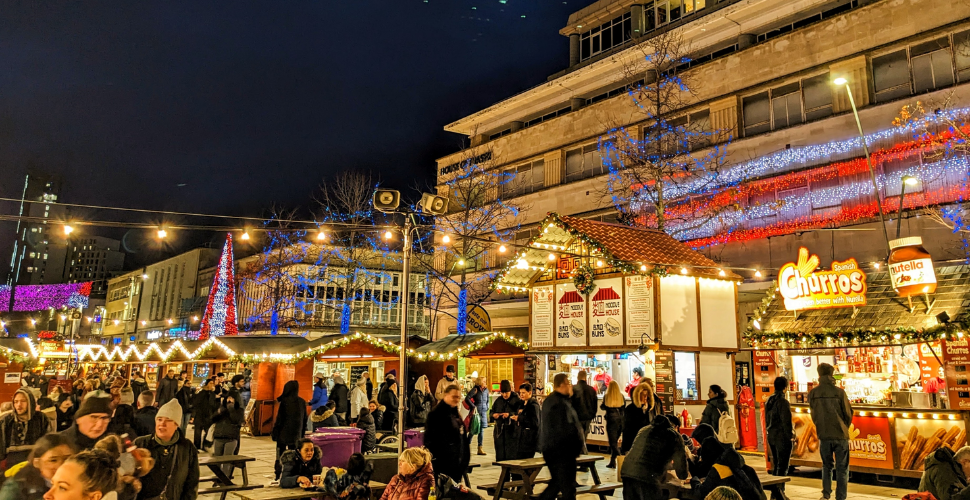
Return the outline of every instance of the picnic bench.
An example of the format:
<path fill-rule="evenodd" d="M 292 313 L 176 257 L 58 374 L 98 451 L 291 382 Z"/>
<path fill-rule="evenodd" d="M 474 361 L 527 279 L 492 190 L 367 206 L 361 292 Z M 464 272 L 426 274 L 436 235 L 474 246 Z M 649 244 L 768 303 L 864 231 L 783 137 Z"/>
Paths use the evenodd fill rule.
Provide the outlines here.
<path fill-rule="evenodd" d="M 481 464 L 469 464 L 466 469 L 463 475 L 463 480 L 465 484 L 469 489 L 473 486 L 470 483 L 469 474 L 473 472 L 473 469 L 477 468 L 481 466 Z"/>
<path fill-rule="evenodd" d="M 478 489 L 484 490 L 496 500 L 503 498 L 514 500 L 524 500 L 537 498 L 541 494 L 533 490 L 535 485 L 548 483 L 550 479 L 538 479 L 537 476 L 546 465 L 545 460 L 540 457 L 527 459 L 493 462 L 493 465 L 501 467 L 498 483 L 478 486 Z M 602 483 L 594 463 L 606 457 L 595 455 L 582 455 L 577 458 L 577 467 L 588 467 L 595 484 L 589 485 L 579 485 L 576 490 L 576 494 L 594 494 L 605 500 L 607 496 L 612 496 L 615 490 L 623 486 L 619 483 Z M 522 479 L 512 479 L 513 474 Z"/>
<path fill-rule="evenodd" d="M 227 493 L 258 489 L 263 488 L 263 485 L 250 485 L 249 481 L 246 463 L 255 461 L 256 458 L 238 455 L 222 455 L 224 456 L 204 457 L 199 457 L 199 465 L 208 467 L 213 474 L 212 476 L 200 477 L 200 483 L 209 482 L 213 483 L 211 487 L 199 489 L 199 495 L 221 493 L 220 500 L 225 500 Z M 226 465 L 230 465 L 241 470 L 243 480 L 243 484 L 235 484 L 222 467 Z"/>
<path fill-rule="evenodd" d="M 244 500 L 297 500 L 313 498 L 326 498 L 327 494 L 314 489 L 269 487 L 257 490 L 249 491 L 237 491 L 233 494 Z M 387 485 L 384 483 L 370 480 L 369 484 L 371 491 L 372 498 L 379 499 Z"/>
<path fill-rule="evenodd" d="M 783 484 L 791 481 L 791 478 L 786 476 L 776 476 L 764 474 L 758 476 L 763 488 L 768 493 L 767 498 L 784 498 L 780 489 Z M 668 498 L 678 498 L 682 500 L 704 500 L 702 499 L 695 499 L 690 485 L 683 485 L 678 488 L 675 485 L 672 489 L 670 483 L 667 483 L 662 486 L 669 494 Z"/>

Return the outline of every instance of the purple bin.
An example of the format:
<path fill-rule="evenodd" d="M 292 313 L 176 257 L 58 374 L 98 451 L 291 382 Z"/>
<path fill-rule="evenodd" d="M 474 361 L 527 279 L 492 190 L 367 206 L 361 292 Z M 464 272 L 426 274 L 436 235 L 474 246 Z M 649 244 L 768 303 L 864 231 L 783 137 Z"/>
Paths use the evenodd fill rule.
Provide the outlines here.
<path fill-rule="evenodd" d="M 330 428 L 325 432 L 315 433 L 309 436 L 310 440 L 322 449 L 321 464 L 325 467 L 337 467 L 346 468 L 350 456 L 355 453 L 360 453 L 362 440 L 365 430 L 346 427 L 334 432 L 335 428 Z"/>
<path fill-rule="evenodd" d="M 405 430 L 404 435 L 405 443 L 407 448 L 418 447 L 423 446 L 424 438 L 424 434 L 425 430 L 422 428 L 417 429 L 409 429 Z"/>

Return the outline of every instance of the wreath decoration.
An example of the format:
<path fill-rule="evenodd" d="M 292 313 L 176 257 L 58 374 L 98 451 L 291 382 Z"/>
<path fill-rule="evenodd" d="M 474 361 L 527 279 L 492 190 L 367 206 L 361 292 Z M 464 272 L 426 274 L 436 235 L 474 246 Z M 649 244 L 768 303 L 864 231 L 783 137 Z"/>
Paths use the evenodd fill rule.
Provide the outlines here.
<path fill-rule="evenodd" d="M 578 267 L 573 278 L 573 283 L 579 293 L 584 295 L 588 295 L 592 293 L 595 287 L 594 282 L 594 273 L 593 268 L 587 265 Z"/>

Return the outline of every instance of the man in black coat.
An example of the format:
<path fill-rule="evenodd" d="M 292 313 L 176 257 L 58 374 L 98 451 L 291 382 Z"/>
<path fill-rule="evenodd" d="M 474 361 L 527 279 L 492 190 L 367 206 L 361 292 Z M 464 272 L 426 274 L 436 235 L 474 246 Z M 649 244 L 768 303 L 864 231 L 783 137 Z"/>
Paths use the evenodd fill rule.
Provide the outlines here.
<path fill-rule="evenodd" d="M 137 404 L 138 408 L 135 412 L 134 420 L 132 427 L 136 437 L 153 434 L 155 427 L 155 418 L 159 409 L 154 407 L 154 395 L 149 391 L 144 391 L 137 397 Z"/>
<path fill-rule="evenodd" d="M 111 397 L 99 395 L 105 393 L 91 393 L 83 399 L 75 415 L 74 425 L 59 434 L 72 442 L 76 451 L 81 451 L 93 449 L 95 444 L 103 437 L 109 433 L 107 429 L 111 419 L 112 410 L 111 405 Z"/>
<path fill-rule="evenodd" d="M 197 500 L 200 475 L 197 449 L 184 435 L 179 426 L 183 418 L 181 406 L 174 400 L 160 407 L 156 416 L 154 432 L 149 435 L 139 437 L 134 442 L 135 446 L 147 449 L 155 461 L 154 466 L 148 474 L 140 478 L 142 488 L 138 495 L 137 500 L 159 499 L 164 500 Z"/>
<path fill-rule="evenodd" d="M 597 397 L 595 389 L 587 384 L 587 373 L 584 369 L 577 373 L 577 383 L 572 388 L 571 402 L 573 407 L 577 414 L 585 436 L 589 434 L 592 420 L 595 418 L 598 406 Z"/>
<path fill-rule="evenodd" d="M 573 391 L 566 373 L 559 373 L 554 376 L 554 392 L 546 398 L 542 406 L 540 432 L 540 449 L 552 476 L 549 484 L 540 496 L 538 500 L 554 500 L 561 492 L 563 500 L 572 500 L 576 498 L 576 489 L 577 457 L 582 454 L 585 447 L 584 432 L 579 418 L 570 401 Z"/>
<path fill-rule="evenodd" d="M 335 413 L 342 426 L 346 424 L 346 420 L 349 414 L 349 391 L 342 377 L 338 374 L 333 376 L 334 385 L 330 392 L 330 400 L 334 401 L 335 405 Z"/>
<path fill-rule="evenodd" d="M 441 402 L 428 415 L 425 426 L 424 445 L 432 455 L 432 466 L 434 471 L 439 474 L 444 474 L 452 478 L 456 483 L 460 483 L 470 461 L 469 440 L 463 421 L 458 411 L 458 406 L 461 401 L 461 391 L 458 385 L 454 384 L 445 388 Z"/>
<path fill-rule="evenodd" d="M 165 404 L 170 400 L 175 398 L 178 390 L 178 382 L 175 378 L 175 371 L 170 369 L 167 373 L 158 383 L 155 399 L 159 407 Z"/>

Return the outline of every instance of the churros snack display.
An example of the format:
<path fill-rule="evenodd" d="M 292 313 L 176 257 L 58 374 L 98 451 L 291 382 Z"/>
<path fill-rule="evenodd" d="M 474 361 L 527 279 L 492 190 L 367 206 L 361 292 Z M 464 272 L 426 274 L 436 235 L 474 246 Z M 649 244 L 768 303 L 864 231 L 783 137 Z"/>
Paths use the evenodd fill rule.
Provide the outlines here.
<path fill-rule="evenodd" d="M 896 435 L 896 445 L 900 469 L 923 471 L 925 458 L 941 447 L 947 447 L 955 451 L 966 444 L 967 434 L 965 422 L 961 419 L 954 420 L 948 419 L 932 419 L 928 421 L 924 419 L 906 418 L 895 417 Z"/>

